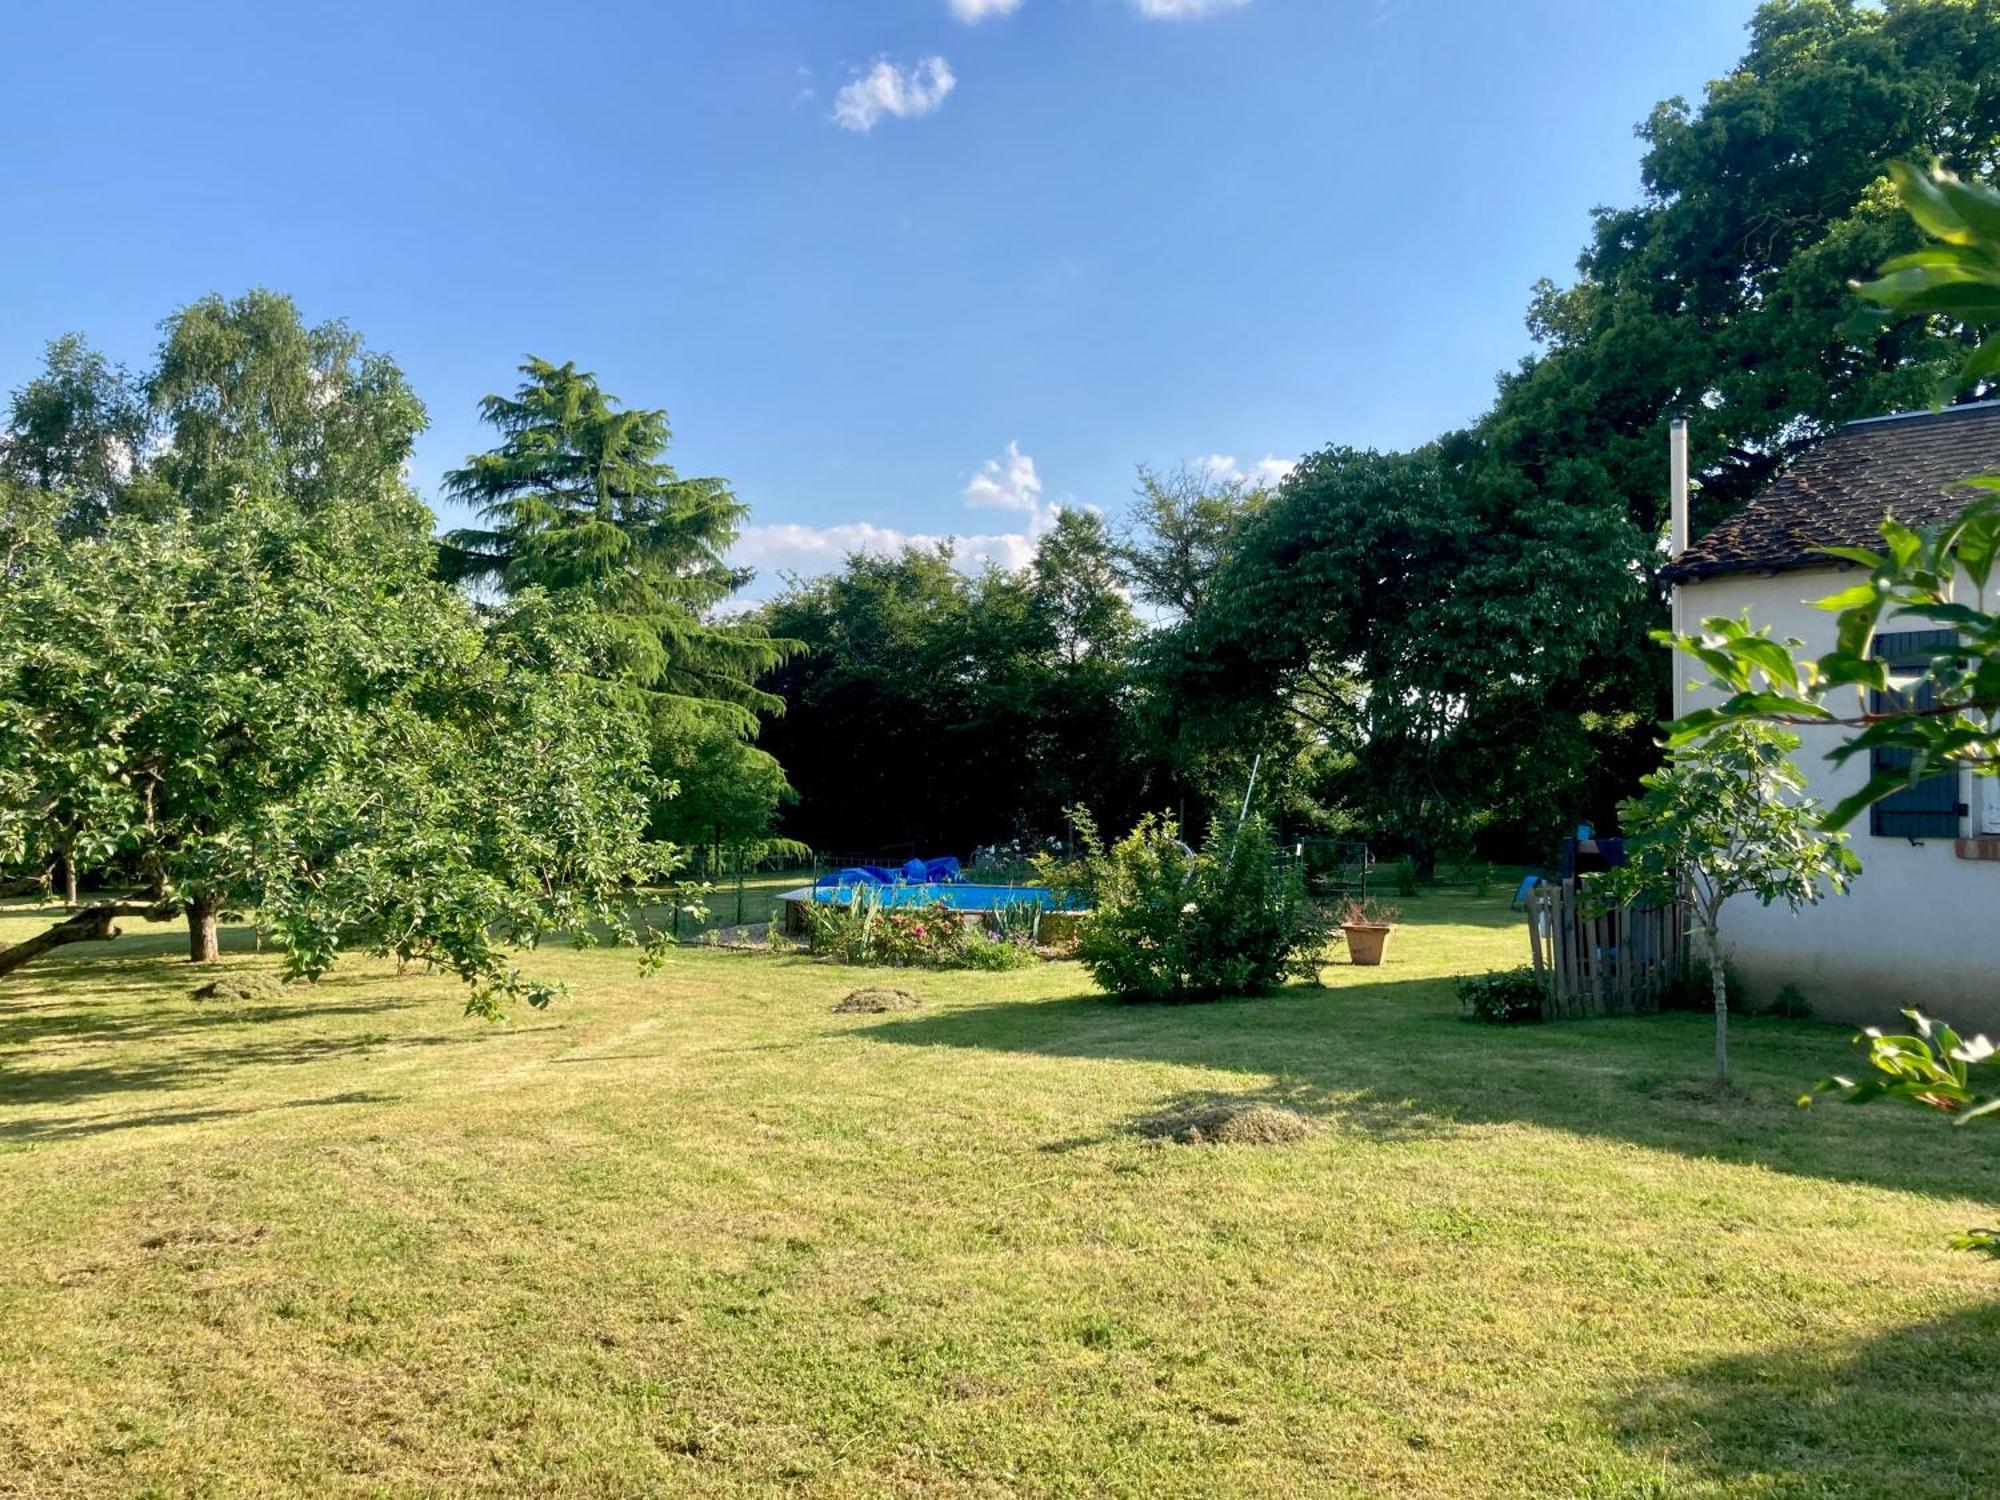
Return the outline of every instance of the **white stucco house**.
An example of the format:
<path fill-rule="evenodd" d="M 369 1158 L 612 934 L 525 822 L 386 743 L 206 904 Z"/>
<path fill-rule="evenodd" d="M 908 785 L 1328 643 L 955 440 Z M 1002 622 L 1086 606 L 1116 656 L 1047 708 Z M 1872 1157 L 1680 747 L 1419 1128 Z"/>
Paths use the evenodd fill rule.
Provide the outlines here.
<path fill-rule="evenodd" d="M 1753 997 L 1768 1000 L 1784 983 L 1796 984 L 1821 1016 L 1862 1023 L 1894 1022 L 1905 1005 L 2000 1036 L 2000 780 L 1961 772 L 1933 778 L 1892 795 L 1850 829 L 1864 872 L 1849 891 L 1795 916 L 1786 908 L 1764 909 L 1745 897 L 1731 902 L 1723 917 L 1724 942 Z M 1974 474 L 2000 471 L 2000 401 L 1852 422 L 1823 439 L 1733 517 L 1690 543 L 1687 530 L 1684 430 L 1675 432 L 1674 556 L 1668 569 L 1676 632 L 1697 630 L 1702 619 L 1749 612 L 1754 622 L 1803 641 L 1812 656 L 1831 648 L 1835 617 L 1812 604 L 1855 581 L 1852 570 L 1816 553 L 1829 545 L 1875 546 L 1885 513 L 1916 527 L 1956 516 L 1975 495 L 1955 483 Z M 1862 785 L 1870 770 L 1859 757 L 1839 767 L 1824 759 L 1841 732 L 1807 728 L 1797 760 L 1817 797 L 1830 805 Z M 1875 651 L 1888 658 L 1934 642 L 1890 620 L 1877 635 Z M 1676 665 L 1675 714 L 1697 706 L 1704 694 L 1684 657 Z"/>

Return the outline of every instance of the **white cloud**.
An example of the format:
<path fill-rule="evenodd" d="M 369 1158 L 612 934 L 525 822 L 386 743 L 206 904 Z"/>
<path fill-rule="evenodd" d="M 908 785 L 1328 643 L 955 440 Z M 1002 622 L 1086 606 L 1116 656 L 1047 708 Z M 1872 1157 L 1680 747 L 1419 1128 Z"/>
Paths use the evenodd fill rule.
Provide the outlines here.
<path fill-rule="evenodd" d="M 751 593 L 765 596 L 785 573 L 807 576 L 839 570 L 849 554 L 892 555 L 909 546 L 928 548 L 950 541 L 958 567 L 971 572 L 990 564 L 1015 572 L 1029 565 L 1044 525 L 1016 532 L 950 536 L 856 522 L 819 527 L 789 522 L 745 526 L 729 557 L 733 564 L 756 568 L 760 576 Z"/>
<path fill-rule="evenodd" d="M 1144 18 L 1152 20 L 1188 20 L 1199 19 L 1247 5 L 1251 0 L 1130 0 L 1133 9 Z"/>
<path fill-rule="evenodd" d="M 972 573 L 990 564 L 1014 572 L 1029 566 L 1039 538 L 1053 526 L 1061 507 L 1042 500 L 1042 486 L 1033 458 L 1010 442 L 1005 454 L 984 464 L 962 490 L 966 506 L 1017 512 L 1025 517 L 1020 529 L 949 536 L 943 533 L 904 530 L 863 521 L 820 526 L 791 523 L 754 524 L 744 528 L 729 557 L 733 564 L 756 568 L 760 576 L 750 594 L 765 597 L 784 573 L 806 576 L 838 570 L 850 554 L 892 555 L 909 546 L 927 548 L 950 541 L 958 567 Z"/>
<path fill-rule="evenodd" d="M 1002 509 L 1038 515 L 1044 510 L 1041 495 L 1043 486 L 1032 457 L 1021 452 L 1018 441 L 1010 441 L 1003 457 L 987 461 L 964 488 L 964 499 L 967 507 Z"/>
<path fill-rule="evenodd" d="M 1022 0 L 949 0 L 950 8 L 954 16 L 963 23 L 976 24 L 987 19 L 1008 16 L 1019 9 Z"/>
<path fill-rule="evenodd" d="M 905 69 L 881 57 L 838 92 L 831 118 L 844 129 L 866 133 L 884 118 L 915 119 L 934 114 L 956 86 L 956 78 L 944 57 L 932 55 Z"/>
<path fill-rule="evenodd" d="M 1196 460 L 1198 466 L 1218 480 L 1242 482 L 1252 487 L 1277 487 L 1296 466 L 1296 461 L 1283 459 L 1270 455 L 1246 467 L 1239 464 L 1233 455 L 1211 454 Z"/>

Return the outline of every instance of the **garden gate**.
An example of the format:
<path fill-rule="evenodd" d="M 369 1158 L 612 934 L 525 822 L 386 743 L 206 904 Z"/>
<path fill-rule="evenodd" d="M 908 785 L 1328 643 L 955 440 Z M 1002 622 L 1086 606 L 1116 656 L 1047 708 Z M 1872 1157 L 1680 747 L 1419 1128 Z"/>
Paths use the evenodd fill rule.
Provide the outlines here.
<path fill-rule="evenodd" d="M 1538 884 L 1527 896 L 1532 963 L 1545 988 L 1544 1019 L 1557 1020 L 1657 1011 L 1662 993 L 1674 982 L 1686 957 L 1689 934 L 1688 913 L 1683 905 L 1634 905 L 1597 912 L 1582 899 L 1576 880 Z"/>

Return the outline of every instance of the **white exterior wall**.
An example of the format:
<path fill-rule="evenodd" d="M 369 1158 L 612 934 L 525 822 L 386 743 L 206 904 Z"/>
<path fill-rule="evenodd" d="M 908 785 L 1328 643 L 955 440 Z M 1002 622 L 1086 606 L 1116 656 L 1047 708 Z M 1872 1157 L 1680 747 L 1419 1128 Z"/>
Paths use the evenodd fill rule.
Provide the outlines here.
<path fill-rule="evenodd" d="M 1954 840 L 1874 837 L 1864 812 L 1848 830 L 1864 870 L 1845 896 L 1832 896 L 1795 916 L 1782 904 L 1768 910 L 1746 896 L 1730 900 L 1722 915 L 1721 937 L 1754 1000 L 1766 1002 L 1787 982 L 1797 985 L 1819 1016 L 1862 1024 L 1899 1023 L 1899 1010 L 1910 1005 L 1960 1026 L 2000 1033 L 2000 862 L 1961 858 Z M 1675 627 L 1692 632 L 1704 618 L 1750 611 L 1753 623 L 1805 642 L 1807 656 L 1832 648 L 1835 618 L 1811 604 L 1858 579 L 1857 573 L 1829 568 L 1764 576 L 1732 575 L 1680 586 L 1675 603 Z M 1836 729 L 1803 728 L 1797 760 L 1815 796 L 1830 806 L 1867 781 L 1865 755 L 1837 767 L 1824 756 L 1844 735 Z M 1960 827 L 1967 836 L 2000 831 L 2000 780 L 1961 773 L 1960 800 L 1969 810 Z M 1711 689 L 1689 685 L 1702 671 L 1690 657 L 1676 656 L 1675 706 L 1677 715 L 1713 696 Z"/>

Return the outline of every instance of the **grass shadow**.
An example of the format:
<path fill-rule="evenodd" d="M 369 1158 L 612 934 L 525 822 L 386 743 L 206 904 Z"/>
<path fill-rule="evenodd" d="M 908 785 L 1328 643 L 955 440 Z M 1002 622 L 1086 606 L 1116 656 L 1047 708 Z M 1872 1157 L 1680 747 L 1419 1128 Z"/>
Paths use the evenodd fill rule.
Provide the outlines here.
<path fill-rule="evenodd" d="M 1392 1139 L 1480 1126 L 1525 1123 L 1708 1159 L 1755 1164 L 1794 1175 L 2000 1202 L 2000 1152 L 1915 1112 L 1826 1105 L 1803 1111 L 1793 1101 L 1814 1078 L 1855 1062 L 1846 1030 L 1814 1023 L 1750 1017 L 1731 1021 L 1737 1088 L 1720 1097 L 1703 1087 L 1713 1021 L 1703 1015 L 1681 1014 L 1539 1026 L 1492 1027 L 1462 1021 L 1449 979 L 1392 979 L 1326 989 L 1295 987 L 1268 998 L 1183 1006 L 1143 1006 L 1089 994 L 1053 999 L 981 1003 L 877 1023 L 860 1034 L 896 1046 L 965 1048 L 1085 1060 L 1137 1061 L 1264 1075 L 1268 1101 L 1319 1116 L 1337 1128 Z"/>
<path fill-rule="evenodd" d="M 194 1124 L 295 1110 L 354 1105 L 383 1105 L 396 1103 L 400 1096 L 365 1089 L 332 1095 L 257 1106 L 184 1109 L 163 1109 L 70 1116 L 65 1118 L 40 1118 L 0 1123 L 0 1142 L 39 1143 L 76 1139 L 135 1129 Z"/>
<path fill-rule="evenodd" d="M 166 1036 L 184 1027 L 189 1044 L 162 1052 L 156 1045 L 130 1061 L 118 1057 L 20 1067 L 23 1050 L 17 1048 L 0 1071 L 0 1108 L 63 1105 L 110 1093 L 182 1091 L 216 1084 L 246 1070 L 297 1067 L 404 1051 L 473 1047 L 565 1029 L 561 1022 L 450 1033 L 393 1035 L 373 1030 L 334 1036 L 323 1032 L 292 1036 L 232 1038 L 205 1028 L 248 1028 L 258 1019 L 253 1012 L 242 1011 L 213 1018 L 183 1013 L 159 1030 Z M 389 1001 L 377 1005 L 338 1008 L 275 1007 L 275 1018 L 293 1019 L 324 1015 L 351 1016 L 401 1008 L 417 1002 Z M 35 1055 L 38 1061 L 50 1055 L 46 1050 Z"/>
<path fill-rule="evenodd" d="M 399 998 L 362 1003 L 328 999 L 316 1004 L 281 1002 L 203 1002 L 205 1009 L 169 1007 L 141 1011 L 110 1004 L 0 1008 L 0 1048 L 27 1047 L 46 1042 L 139 1042 L 171 1037 L 195 1038 L 219 1029 L 279 1023 L 334 1013 L 347 1018 L 407 1010 L 425 1002 Z"/>
<path fill-rule="evenodd" d="M 1991 1303 L 1856 1341 L 1818 1341 L 1730 1356 L 1681 1372 L 1607 1403 L 1606 1420 L 1621 1443 L 1761 1497 L 1896 1497 L 1900 1500 L 1948 1500 L 2000 1494 L 2000 1305 Z"/>

